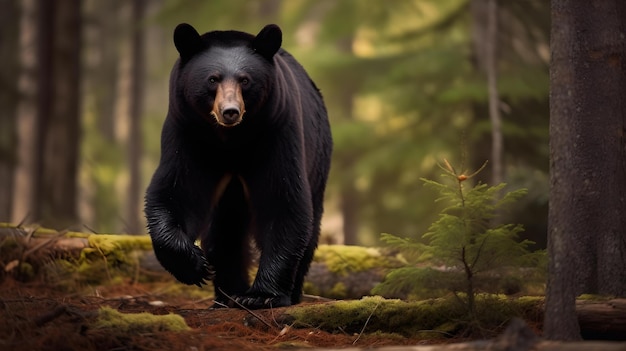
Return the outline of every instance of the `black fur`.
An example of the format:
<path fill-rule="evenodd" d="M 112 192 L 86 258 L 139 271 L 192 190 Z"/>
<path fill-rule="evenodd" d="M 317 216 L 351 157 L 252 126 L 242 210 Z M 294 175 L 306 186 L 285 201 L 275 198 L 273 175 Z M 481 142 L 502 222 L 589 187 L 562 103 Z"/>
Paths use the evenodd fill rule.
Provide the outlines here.
<path fill-rule="evenodd" d="M 200 36 L 190 25 L 182 24 L 175 29 L 174 40 L 181 57 L 175 64 L 171 74 L 169 111 L 162 130 L 160 163 L 147 190 L 145 212 L 156 255 L 163 266 L 183 283 L 200 285 L 213 279 L 217 304 L 230 304 L 226 293 L 248 308 L 278 307 L 298 303 L 301 297 L 303 281 L 317 246 L 323 208 L 323 197 L 330 165 L 332 142 L 326 110 L 320 93 L 303 68 L 290 54 L 280 48 L 282 35 L 277 25 L 268 25 L 257 36 L 235 31 L 213 31 Z M 228 80 L 237 80 L 245 106 L 242 122 L 230 128 L 217 123 L 211 112 L 216 94 L 216 84 Z M 250 256 L 249 237 L 261 252 L 258 272 L 252 286 L 248 279 Z M 201 249 L 193 243 L 201 240 Z"/>

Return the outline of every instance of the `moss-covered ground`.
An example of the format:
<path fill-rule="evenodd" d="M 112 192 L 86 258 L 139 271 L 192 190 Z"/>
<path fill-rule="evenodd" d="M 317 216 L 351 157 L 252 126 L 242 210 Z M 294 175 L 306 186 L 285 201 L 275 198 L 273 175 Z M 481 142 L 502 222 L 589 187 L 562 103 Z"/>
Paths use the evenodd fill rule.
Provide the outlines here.
<path fill-rule="evenodd" d="M 100 350 L 127 349 L 150 350 L 231 350 L 272 350 L 277 348 L 332 347 L 336 348 L 447 343 L 491 336 L 500 331 L 513 316 L 521 316 L 536 330 L 540 329 L 542 298 L 512 298 L 496 295 L 479 296 L 479 320 L 468 320 L 462 304 L 453 295 L 422 301 L 405 301 L 369 296 L 326 302 L 308 298 L 302 304 L 292 307 L 250 312 L 237 309 L 212 309 L 212 287 L 201 288 L 180 284 L 146 257 L 152 250 L 147 236 L 93 234 L 10 228 L 0 226 L 0 261 L 0 350 L 52 350 L 63 349 Z M 335 246 L 321 246 L 316 255 L 318 273 L 326 272 L 331 278 L 328 284 L 309 285 L 309 293 L 327 288 L 339 290 L 342 282 L 346 292 L 359 294 L 355 287 L 362 283 L 366 292 L 382 277 L 384 270 L 399 264 L 396 259 L 383 254 L 377 249 Z M 62 240 L 78 239 L 78 248 L 69 244 L 67 250 L 54 247 Z"/>

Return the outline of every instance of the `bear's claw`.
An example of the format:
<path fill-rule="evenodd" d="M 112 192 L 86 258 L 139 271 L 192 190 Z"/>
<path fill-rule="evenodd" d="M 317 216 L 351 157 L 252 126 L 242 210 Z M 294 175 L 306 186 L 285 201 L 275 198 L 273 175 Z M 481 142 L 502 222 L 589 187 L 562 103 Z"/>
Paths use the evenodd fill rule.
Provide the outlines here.
<path fill-rule="evenodd" d="M 289 296 L 264 296 L 244 295 L 242 296 L 238 296 L 234 298 L 237 303 L 236 307 L 240 307 L 242 306 L 249 309 L 264 309 L 291 306 L 291 300 Z"/>
<path fill-rule="evenodd" d="M 202 250 L 198 247 L 194 246 L 191 252 L 184 253 L 174 252 L 165 252 L 159 251 L 157 257 L 161 256 L 160 260 L 162 264 L 176 279 L 185 284 L 190 285 L 196 285 L 200 287 L 204 284 L 206 285 L 206 281 L 211 281 L 215 276 L 215 270 L 206 259 Z M 175 256 L 178 260 L 178 261 L 171 259 Z"/>

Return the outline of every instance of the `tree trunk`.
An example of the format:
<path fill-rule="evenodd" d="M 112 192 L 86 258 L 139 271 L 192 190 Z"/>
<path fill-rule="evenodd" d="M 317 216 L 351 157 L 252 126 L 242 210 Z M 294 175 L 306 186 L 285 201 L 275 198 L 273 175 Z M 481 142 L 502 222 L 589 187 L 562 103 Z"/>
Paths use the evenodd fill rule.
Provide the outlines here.
<path fill-rule="evenodd" d="M 492 144 L 491 157 L 492 175 L 491 180 L 493 185 L 500 184 L 503 180 L 503 141 L 500 108 L 499 109 L 500 101 L 498 90 L 497 77 L 497 21 L 498 9 L 496 0 L 487 0 L 487 35 L 486 39 L 487 43 L 486 58 L 486 68 L 488 88 L 489 104 L 489 115 L 491 124 Z"/>
<path fill-rule="evenodd" d="M 20 2 L 19 59 L 21 64 L 18 83 L 19 95 L 19 101 L 17 109 L 16 127 L 17 136 L 16 159 L 12 197 L 12 216 L 11 221 L 17 223 L 25 221 L 32 213 L 35 200 L 35 171 L 37 154 L 38 134 L 37 104 L 38 68 L 38 37 L 39 33 L 37 29 L 40 22 L 37 10 L 39 1 L 35 0 L 25 0 Z"/>
<path fill-rule="evenodd" d="M 0 16 L 0 60 L 3 66 L 0 72 L 0 88 L 3 92 L 0 96 L 0 220 L 6 221 L 10 220 L 12 212 L 12 190 L 14 186 L 14 171 L 16 163 L 17 138 L 16 133 L 16 117 L 19 98 L 18 90 L 19 54 L 19 29 L 20 19 L 18 2 L 11 0 L 0 0 L 1 11 Z"/>
<path fill-rule="evenodd" d="M 121 23 L 120 16 L 120 1 L 116 0 L 109 0 L 107 1 L 94 1 L 93 5 L 95 8 L 91 15 L 98 17 L 97 28 L 97 33 L 93 45 L 88 49 L 96 51 L 98 57 L 96 61 L 97 67 L 93 67 L 93 89 L 97 119 L 98 130 L 107 142 L 115 143 L 115 101 L 116 97 L 120 39 L 119 41 Z"/>
<path fill-rule="evenodd" d="M 620 1 L 585 2 L 570 0 L 553 0 L 552 5 L 550 138 L 551 180 L 548 239 L 549 271 L 546 299 L 545 334 L 548 339 L 571 340 L 581 338 L 574 310 L 575 297 L 582 293 L 589 293 L 626 296 L 626 206 L 626 109 L 624 99 L 626 95 L 626 42 L 623 37 L 626 24 L 626 2 Z"/>
<path fill-rule="evenodd" d="M 49 38 L 52 42 L 44 45 L 50 45 L 51 56 L 40 56 L 44 61 L 41 74 L 43 84 L 39 86 L 40 102 L 39 111 L 42 134 L 42 149 L 40 154 L 43 158 L 38 189 L 40 190 L 40 208 L 36 215 L 43 225 L 59 228 L 77 224 L 77 170 L 79 150 L 80 96 L 80 76 L 81 62 L 80 58 L 81 40 L 81 0 L 60 0 L 54 2 L 42 1 L 43 4 L 51 3 L 53 17 L 52 30 L 46 34 L 52 38 L 39 37 L 42 41 Z"/>
<path fill-rule="evenodd" d="M 340 198 L 340 208 L 343 219 L 343 232 L 345 245 L 357 245 L 359 242 L 358 236 L 359 228 L 359 216 L 361 209 L 359 198 L 359 192 L 354 181 L 358 178 L 355 173 L 355 166 L 356 162 L 359 158 L 358 153 L 350 150 L 344 150 L 343 154 L 338 152 L 336 166 L 340 169 L 343 176 L 343 180 L 339 194 Z M 356 87 L 352 84 L 345 82 L 342 86 L 341 92 L 337 93 L 338 102 L 340 110 L 340 115 L 347 120 L 354 120 L 354 102 Z M 352 46 L 353 40 L 353 36 L 348 36 L 337 41 L 337 49 L 345 55 L 354 55 Z"/>
<path fill-rule="evenodd" d="M 470 7 L 473 22 L 472 29 L 472 44 L 475 60 L 475 64 L 478 69 L 485 74 L 487 79 L 488 101 L 488 112 L 491 125 L 491 155 L 489 161 L 492 169 L 490 182 L 495 185 L 500 184 L 503 180 L 503 140 L 500 109 L 500 99 L 498 91 L 497 75 L 498 8 L 496 0 L 472 0 Z M 482 164 L 485 160 L 479 160 L 478 164 Z"/>
<path fill-rule="evenodd" d="M 144 24 L 145 0 L 134 0 L 132 4 L 132 12 L 131 19 L 132 27 L 131 58 L 131 78 L 129 116 L 130 121 L 129 125 L 128 148 L 128 166 L 130 179 L 128 187 L 127 198 L 128 232 L 135 234 L 143 232 L 141 222 L 141 204 L 140 200 L 141 186 L 141 160 L 142 150 L 141 117 L 143 110 L 145 59 L 144 36 Z"/>
<path fill-rule="evenodd" d="M 344 245 L 358 245 L 358 219 L 359 203 L 358 198 L 359 194 L 352 182 L 349 182 L 355 179 L 349 176 L 346 178 L 351 180 L 344 183 L 340 192 L 340 208 L 343 218 L 343 226 L 342 226 L 344 237 Z M 345 172 L 352 172 L 348 170 Z"/>

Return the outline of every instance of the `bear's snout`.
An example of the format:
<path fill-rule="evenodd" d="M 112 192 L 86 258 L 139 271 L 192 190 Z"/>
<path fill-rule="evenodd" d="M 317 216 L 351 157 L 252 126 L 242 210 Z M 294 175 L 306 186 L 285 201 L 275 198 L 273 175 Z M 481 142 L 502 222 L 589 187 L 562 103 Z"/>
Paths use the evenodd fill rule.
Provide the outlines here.
<path fill-rule="evenodd" d="M 245 111 L 245 106 L 241 92 L 241 88 L 237 82 L 230 80 L 221 83 L 217 88 L 213 109 L 211 113 L 219 124 L 226 127 L 231 127 L 241 123 Z"/>
<path fill-rule="evenodd" d="M 239 120 L 240 114 L 240 112 L 238 108 L 232 107 L 234 108 L 228 108 L 223 110 L 221 114 L 225 121 L 233 123 Z"/>

